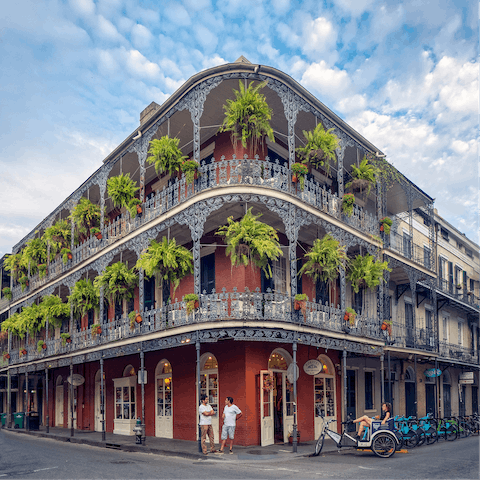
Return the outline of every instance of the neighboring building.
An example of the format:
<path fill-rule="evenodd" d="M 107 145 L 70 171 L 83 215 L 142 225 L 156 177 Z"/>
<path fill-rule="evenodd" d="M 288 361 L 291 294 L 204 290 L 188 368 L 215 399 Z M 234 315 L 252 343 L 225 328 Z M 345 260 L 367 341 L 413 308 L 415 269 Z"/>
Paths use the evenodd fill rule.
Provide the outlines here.
<path fill-rule="evenodd" d="M 118 260 L 132 267 L 152 239 L 172 238 L 193 251 L 195 273 L 184 278 L 172 299 L 172 287 L 156 277 L 146 281 L 141 270 L 134 300 L 108 306 L 101 295 L 99 311 L 90 311 L 82 318 L 71 317 L 47 336 L 43 330 L 33 338 L 3 338 L 2 350 L 10 354 L 0 369 L 0 410 L 39 411 L 44 424 L 69 427 L 73 413 L 74 428 L 102 431 L 102 405 L 105 401 L 105 430 L 130 435 L 137 416 L 145 419 L 147 435 L 192 440 L 197 436 L 198 390 L 207 393 L 214 408 L 221 410 L 225 396 L 232 396 L 245 415 L 237 426 L 236 441 L 244 446 L 286 441 L 294 423 L 293 392 L 297 388 L 298 427 L 302 440 L 314 440 L 320 428 L 320 414 L 339 421 L 347 415 L 380 414 L 382 398 L 393 402 L 395 414 L 456 414 L 478 410 L 479 247 L 434 213 L 432 198 L 399 174 L 390 188 L 380 183 L 367 194 L 359 195 L 351 218 L 342 214 L 342 200 L 354 166 L 366 155 L 379 159 L 383 154 L 286 74 L 268 66 L 253 65 L 242 57 L 237 62 L 212 68 L 194 75 L 161 106 L 153 103 L 141 114 L 139 127 L 105 159 L 104 164 L 12 250 L 14 254 L 60 219 L 66 219 L 82 196 L 101 206 L 103 239 L 93 236 L 78 244 L 71 240 L 72 259 L 65 264 L 59 258 L 49 263 L 45 277 L 28 274 L 28 287 L 11 281 L 13 301 L 0 300 L 0 315 L 10 315 L 54 292 L 65 301 L 79 279 L 93 279 Z M 333 287 L 297 275 L 307 249 L 327 232 L 346 246 L 349 258 L 367 252 L 387 260 L 391 270 L 377 289 L 354 293 L 343 270 Z M 246 150 L 233 148 L 229 133 L 217 133 L 224 116 L 223 107 L 240 81 L 269 81 L 262 91 L 273 111 L 272 122 L 276 142 L 266 141 L 257 158 L 251 158 Z M 270 280 L 253 267 L 232 267 L 217 229 L 231 216 L 239 220 L 249 207 L 278 231 L 284 256 L 272 264 L 273 276 Z M 312 167 L 302 190 L 292 180 L 291 167 L 304 130 L 312 130 L 320 122 L 337 135 L 341 142 L 330 176 Z M 192 185 L 164 174 L 159 177 L 146 161 L 150 140 L 168 134 L 179 138 L 183 154 L 202 163 L 199 177 Z M 105 188 L 108 178 L 128 172 L 140 187 L 143 213 L 135 218 L 114 208 Z M 200 295 L 199 308 L 188 314 L 182 296 L 194 292 Z M 309 295 L 305 314 L 293 309 L 296 292 Z M 379 220 L 387 215 L 394 221 L 390 235 L 381 234 Z M 347 306 L 357 311 L 356 324 L 349 328 L 343 317 Z M 132 329 L 127 314 L 135 309 L 143 313 L 143 321 Z M 303 368 L 308 360 L 319 360 L 321 369 L 307 374 Z M 296 383 L 286 370 L 296 361 L 300 373 Z M 427 377 L 424 370 L 438 368 L 443 372 L 441 378 Z M 393 322 L 392 335 L 380 328 L 384 319 Z M 80 375 L 78 385 L 71 387 L 67 379 L 72 373 Z M 469 377 L 471 371 L 473 380 L 459 389 L 459 376 Z M 61 333 L 70 332 L 72 343 L 62 344 Z M 37 340 L 45 339 L 47 349 L 37 352 Z M 142 367 L 146 370 L 146 384 L 138 384 Z M 95 324 L 101 324 L 102 334 L 90 335 Z M 219 416 L 214 417 L 215 437 L 219 437 Z"/>

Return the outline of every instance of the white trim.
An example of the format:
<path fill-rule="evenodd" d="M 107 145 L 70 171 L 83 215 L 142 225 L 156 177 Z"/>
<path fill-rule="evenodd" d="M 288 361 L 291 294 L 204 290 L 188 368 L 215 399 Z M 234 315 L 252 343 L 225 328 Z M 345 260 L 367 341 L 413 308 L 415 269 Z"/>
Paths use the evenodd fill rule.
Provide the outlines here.
<path fill-rule="evenodd" d="M 404 303 L 412 304 L 413 303 L 412 298 L 413 297 L 410 297 L 404 296 Z"/>
<path fill-rule="evenodd" d="M 439 257 L 442 259 L 448 262 L 449 260 L 449 258 L 445 255 L 441 253 L 440 252 Z"/>

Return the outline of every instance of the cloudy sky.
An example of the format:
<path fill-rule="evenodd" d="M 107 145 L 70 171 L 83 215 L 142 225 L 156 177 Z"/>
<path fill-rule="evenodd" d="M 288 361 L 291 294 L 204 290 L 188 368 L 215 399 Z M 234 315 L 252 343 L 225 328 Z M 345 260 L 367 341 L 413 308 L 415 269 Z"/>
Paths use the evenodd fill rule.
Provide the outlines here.
<path fill-rule="evenodd" d="M 366 0 L 176 0 L 17 0 L 3 3 L 0 24 L 0 255 L 11 252 L 12 247 L 97 169 L 106 155 L 139 125 L 139 112 L 153 101 L 160 104 L 194 73 L 219 64 L 233 62 L 242 54 L 253 63 L 267 64 L 288 73 L 386 154 L 391 163 L 435 199 L 440 214 L 477 243 L 478 239 L 478 39 L 478 14 L 476 2 L 457 0 L 408 0 L 403 2 Z"/>

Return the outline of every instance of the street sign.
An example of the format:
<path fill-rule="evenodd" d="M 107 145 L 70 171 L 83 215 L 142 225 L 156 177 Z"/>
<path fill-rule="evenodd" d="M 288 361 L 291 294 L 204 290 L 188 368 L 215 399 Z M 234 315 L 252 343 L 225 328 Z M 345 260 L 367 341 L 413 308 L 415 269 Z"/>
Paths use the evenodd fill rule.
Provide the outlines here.
<path fill-rule="evenodd" d="M 299 370 L 298 365 L 291 363 L 288 368 L 287 371 L 287 378 L 290 383 L 292 383 L 296 380 L 298 380 L 299 374 Z M 295 366 L 295 371 L 294 369 Z M 295 374 L 295 379 L 294 377 Z"/>
<path fill-rule="evenodd" d="M 73 383 L 73 387 L 74 386 L 78 386 L 82 385 L 85 381 L 85 378 L 80 374 L 73 374 L 73 382 L 71 380 L 71 376 L 68 376 L 67 378 L 67 382 L 69 383 Z"/>
<path fill-rule="evenodd" d="M 440 369 L 430 368 L 431 369 L 427 369 L 424 371 L 424 375 L 428 377 L 436 377 L 441 376 L 442 372 Z"/>
<path fill-rule="evenodd" d="M 139 370 L 138 373 L 138 384 L 147 384 L 147 370 Z"/>
<path fill-rule="evenodd" d="M 474 377 L 474 372 L 472 371 L 470 372 L 464 372 L 460 374 L 459 379 L 462 380 L 472 380 L 472 384 L 473 383 Z"/>
<path fill-rule="evenodd" d="M 459 385 L 474 384 L 474 380 L 473 378 L 471 379 L 461 379 L 460 377 L 459 381 Z"/>

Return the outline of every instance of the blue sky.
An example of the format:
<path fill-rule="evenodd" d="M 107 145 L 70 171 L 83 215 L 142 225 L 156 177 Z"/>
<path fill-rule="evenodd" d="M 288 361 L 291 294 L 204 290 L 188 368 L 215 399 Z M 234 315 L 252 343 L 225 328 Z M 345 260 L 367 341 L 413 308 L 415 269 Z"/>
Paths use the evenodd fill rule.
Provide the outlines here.
<path fill-rule="evenodd" d="M 219 64 L 233 62 L 242 54 L 253 63 L 269 65 L 285 71 L 389 156 L 389 161 L 435 199 L 439 214 L 478 244 L 478 214 L 478 14 L 476 2 L 410 0 L 405 2 L 365 0 L 304 1 L 282 0 L 180 0 L 176 1 L 92 0 L 17 0 L 3 4 L 0 19 L 0 234 L 0 255 L 6 253 L 99 167 L 105 156 L 139 125 L 139 114 L 152 100 L 160 104 L 194 73 Z"/>

